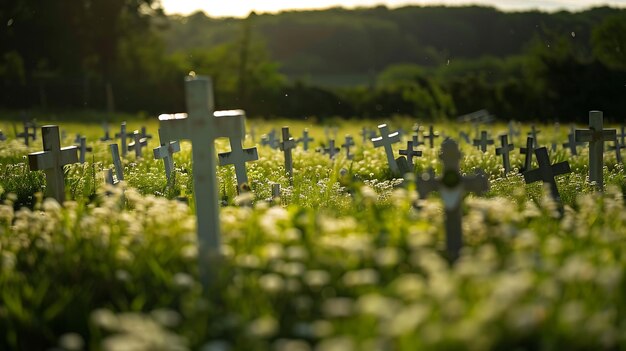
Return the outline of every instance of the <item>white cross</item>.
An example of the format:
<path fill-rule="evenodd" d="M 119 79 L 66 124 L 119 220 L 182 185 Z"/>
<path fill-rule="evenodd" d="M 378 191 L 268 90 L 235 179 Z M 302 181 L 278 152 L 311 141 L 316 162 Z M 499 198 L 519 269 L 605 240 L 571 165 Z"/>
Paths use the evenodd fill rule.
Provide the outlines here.
<path fill-rule="evenodd" d="M 188 76 L 185 82 L 185 89 L 187 114 L 163 115 L 159 116 L 161 127 L 167 135 L 176 140 L 187 139 L 192 142 L 192 151 L 194 194 L 197 222 L 198 247 L 200 278 L 206 288 L 212 280 L 215 269 L 213 265 L 220 255 L 220 223 L 218 201 L 218 192 L 216 174 L 216 157 L 214 141 L 220 137 L 230 137 L 243 139 L 245 135 L 245 129 L 242 119 L 235 117 L 243 114 L 243 112 L 233 111 L 214 112 L 214 104 L 212 84 L 210 78 L 197 76 Z"/>
<path fill-rule="evenodd" d="M 395 161 L 395 158 L 393 153 L 392 144 L 400 141 L 399 132 L 390 133 L 387 124 L 382 124 L 378 126 L 379 131 L 380 129 L 381 136 L 376 138 L 371 139 L 375 148 L 384 147 L 386 154 L 389 166 L 393 175 L 400 175 L 400 171 Z"/>
<path fill-rule="evenodd" d="M 410 170 L 414 169 L 413 157 L 418 157 L 422 156 L 422 151 L 416 150 L 414 148 L 414 140 L 409 140 L 411 141 L 407 141 L 407 145 L 406 149 L 402 150 L 399 150 L 399 154 L 402 155 L 406 156 L 408 166 L 409 166 Z"/>
<path fill-rule="evenodd" d="M 334 159 L 335 155 L 341 150 L 339 148 L 335 146 L 335 140 L 330 138 L 328 147 L 323 149 L 323 153 L 328 154 L 330 159 Z"/>
<path fill-rule="evenodd" d="M 481 138 L 479 139 L 474 139 L 473 141 L 473 145 L 480 149 L 484 154 L 487 150 L 487 146 L 489 145 L 493 145 L 494 144 L 494 140 L 492 139 L 488 139 L 488 136 L 486 131 L 482 131 L 481 134 Z"/>
<path fill-rule="evenodd" d="M 54 198 L 60 203 L 63 203 L 65 196 L 65 190 L 63 166 L 72 163 L 78 162 L 77 151 L 76 146 L 73 146 L 61 148 L 60 141 L 59 127 L 55 125 L 42 126 L 43 151 L 28 154 L 29 164 L 31 171 L 41 170 L 45 171 L 46 177 L 46 196 Z"/>
<path fill-rule="evenodd" d="M 258 152 L 256 147 L 248 148 L 243 149 L 243 140 L 235 135 L 229 139 L 231 151 L 218 154 L 220 166 L 230 165 L 230 164 L 234 165 L 239 190 L 242 190 L 243 185 L 248 183 L 246 166 L 245 163 L 258 160 Z M 245 123 L 245 115 L 243 110 L 233 111 L 241 114 L 237 115 L 234 115 L 228 118 L 236 118 L 240 119 L 242 124 Z"/>
<path fill-rule="evenodd" d="M 103 122 L 102 125 L 103 128 L 105 133 L 103 137 L 100 138 L 100 141 L 107 141 L 111 140 L 109 130 L 109 126 L 107 122 Z"/>
<path fill-rule="evenodd" d="M 153 154 L 155 159 L 163 159 L 165 171 L 168 184 L 169 184 L 172 172 L 174 168 L 173 154 L 180 151 L 180 143 L 178 140 L 174 141 L 169 140 L 161 128 L 159 128 L 158 133 L 159 134 L 160 146 L 153 149 Z"/>
<path fill-rule="evenodd" d="M 617 141 L 616 130 L 614 129 L 603 129 L 603 113 L 600 111 L 589 111 L 589 130 L 575 130 L 576 142 L 589 142 L 589 180 L 596 183 L 597 188 L 601 190 L 603 189 L 603 163 L 604 141 Z"/>

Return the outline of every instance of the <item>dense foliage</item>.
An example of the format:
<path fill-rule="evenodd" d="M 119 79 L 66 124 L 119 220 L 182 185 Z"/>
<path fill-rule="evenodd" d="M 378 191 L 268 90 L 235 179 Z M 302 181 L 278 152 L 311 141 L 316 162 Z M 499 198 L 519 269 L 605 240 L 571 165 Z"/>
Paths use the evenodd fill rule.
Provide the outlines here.
<path fill-rule="evenodd" d="M 626 347 L 625 253 L 626 222 L 624 198 L 626 183 L 623 166 L 616 164 L 613 152 L 604 155 L 606 194 L 597 194 L 586 180 L 587 153 L 581 148 L 579 157 L 561 149 L 550 154 L 553 161 L 569 160 L 574 173 L 557 178 L 565 208 L 562 218 L 539 184 L 526 185 L 516 172 L 503 176 L 500 158 L 462 143 L 462 173 L 473 173 L 477 167 L 485 170 L 491 179 L 491 191 L 483 197 L 468 196 L 464 209 L 465 248 L 459 261 L 452 265 L 444 259 L 444 219 L 438 195 L 418 202 L 414 183 L 390 178 L 383 152 L 359 141 L 359 125 L 343 123 L 339 135 L 350 133 L 358 142 L 353 162 L 340 155 L 334 162 L 320 154 L 295 150 L 295 184 L 290 187 L 282 166 L 282 152 L 260 146 L 260 160 L 248 164 L 253 207 L 235 205 L 251 200 L 236 196 L 233 169 L 219 167 L 224 256 L 214 290 L 204 295 L 198 283 L 194 210 L 175 197 L 187 196 L 192 204 L 190 144 L 176 155 L 176 182 L 168 189 L 160 160 L 127 158 L 124 162 L 127 185 L 104 189 L 100 169 L 111 165 L 106 143 L 94 142 L 93 162 L 65 168 L 70 201 L 61 206 L 36 192 L 46 185 L 41 172 L 29 172 L 21 158 L 29 151 L 39 151 L 40 145 L 25 147 L 18 141 L 0 142 L 0 341 L 0 349 L 40 350 L 55 347 L 64 350 L 200 350 L 351 351 L 361 350 L 620 349 Z M 425 156 L 416 160 L 416 172 L 438 165 L 437 150 L 422 146 Z M 538 140 L 542 146 L 564 138 L 566 130 L 543 126 Z M 87 132 L 90 141 L 100 136 L 98 125 L 61 124 L 71 137 L 74 132 Z M 325 142 L 321 126 L 290 123 L 295 137 L 308 126 L 318 146 Z M 441 124 L 436 129 L 451 136 L 470 127 Z M 281 200 L 270 202 L 270 182 L 282 183 Z M 504 124 L 487 127 L 493 136 L 508 130 Z M 259 133 L 279 124 L 252 122 Z M 410 127 L 412 120 L 395 120 L 391 127 Z M 523 162 L 518 152 L 511 154 L 516 168 Z M 219 140 L 218 148 L 225 151 L 227 142 Z"/>

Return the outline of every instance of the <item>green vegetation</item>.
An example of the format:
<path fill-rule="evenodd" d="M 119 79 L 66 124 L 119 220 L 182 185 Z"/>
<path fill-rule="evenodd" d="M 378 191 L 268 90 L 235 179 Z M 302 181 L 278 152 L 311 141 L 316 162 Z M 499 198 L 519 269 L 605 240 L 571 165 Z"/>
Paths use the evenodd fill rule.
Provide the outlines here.
<path fill-rule="evenodd" d="M 244 199 L 236 197 L 233 171 L 229 166 L 218 169 L 222 197 L 223 259 L 215 290 L 204 296 L 198 283 L 193 210 L 174 198 L 181 194 L 193 200 L 189 143 L 176 156 L 176 180 L 173 189 L 167 189 L 162 163 L 150 159 L 125 161 L 126 188 L 104 188 L 100 170 L 111 163 L 105 143 L 94 142 L 93 163 L 66 167 L 68 202 L 62 207 L 53 201 L 42 201 L 39 191 L 45 184 L 41 172 L 28 172 L 21 158 L 29 151 L 39 151 L 40 145 L 27 148 L 15 141 L 0 143 L 0 335 L 0 349 L 38 350 L 56 347 L 66 350 L 360 350 L 617 349 L 626 348 L 625 251 L 626 223 L 624 197 L 626 190 L 623 167 L 615 163 L 614 153 L 605 153 L 605 194 L 596 194 L 586 180 L 587 151 L 572 157 L 564 149 L 550 154 L 553 162 L 569 159 L 573 173 L 557 178 L 565 208 L 562 219 L 540 184 L 525 185 L 520 175 L 503 176 L 499 158 L 463 144 L 462 172 L 471 173 L 482 167 L 491 178 L 491 190 L 485 197 L 467 197 L 464 208 L 465 249 L 455 266 L 444 260 L 444 220 L 438 195 L 418 202 L 414 185 L 389 178 L 383 151 L 360 145 L 359 124 L 342 122 L 339 135 L 354 134 L 358 144 L 354 162 L 340 156 L 334 163 L 321 154 L 294 152 L 295 179 L 293 188 L 287 184 L 280 151 L 260 147 L 260 160 L 247 165 L 254 206 L 235 206 Z M 61 124 L 70 136 L 79 131 L 96 141 L 100 133 L 95 125 Z M 416 160 L 418 173 L 438 165 L 436 151 L 425 148 L 424 157 Z M 289 122 L 295 137 L 307 126 L 318 144 L 324 138 L 321 126 Z M 553 139 L 565 140 L 565 127 L 557 134 L 551 126 L 543 126 L 539 144 L 550 144 Z M 270 182 L 280 182 L 284 190 L 280 205 L 269 205 Z M 439 123 L 438 129 L 454 137 L 460 126 Z M 260 133 L 280 123 L 252 122 Z M 390 127 L 409 129 L 412 121 L 397 119 Z M 507 130 L 503 124 L 487 127 L 494 136 Z M 511 162 L 518 167 L 523 161 L 516 151 Z M 228 143 L 220 139 L 218 149 L 225 150 Z M 129 124 L 130 130 L 141 126 L 136 122 Z"/>

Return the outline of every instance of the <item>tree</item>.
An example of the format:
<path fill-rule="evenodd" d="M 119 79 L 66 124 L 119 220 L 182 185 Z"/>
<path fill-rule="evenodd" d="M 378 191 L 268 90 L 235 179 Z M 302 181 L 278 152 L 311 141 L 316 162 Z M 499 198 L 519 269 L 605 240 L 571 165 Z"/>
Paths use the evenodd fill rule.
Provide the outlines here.
<path fill-rule="evenodd" d="M 593 30 L 592 39 L 593 52 L 597 59 L 607 66 L 615 69 L 626 70 L 626 14 L 622 13 L 606 18 L 600 25 Z"/>

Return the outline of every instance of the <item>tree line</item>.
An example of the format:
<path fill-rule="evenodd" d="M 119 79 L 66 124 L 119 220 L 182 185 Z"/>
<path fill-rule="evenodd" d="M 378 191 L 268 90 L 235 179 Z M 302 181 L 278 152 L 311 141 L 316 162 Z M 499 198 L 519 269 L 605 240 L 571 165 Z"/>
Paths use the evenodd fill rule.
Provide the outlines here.
<path fill-rule="evenodd" d="M 587 110 L 601 108 L 610 117 L 621 119 L 626 109 L 626 11 L 603 6 L 580 12 L 503 12 L 487 7 L 426 7 L 410 6 L 394 9 L 382 6 L 352 10 L 338 8 L 315 11 L 296 11 L 277 14 L 250 14 L 246 19 L 212 18 L 200 12 L 187 16 L 165 16 L 157 0 L 92 0 L 78 4 L 73 1 L 10 0 L 9 5 L 0 10 L 0 23 L 6 24 L 6 30 L 0 32 L 0 103 L 4 108 L 79 109 L 156 113 L 184 110 L 183 77 L 191 71 L 213 77 L 218 108 L 245 108 L 251 116 L 303 118 L 310 117 L 384 118 L 394 115 L 408 115 L 423 119 L 450 118 L 484 108 L 503 119 L 583 120 Z"/>

